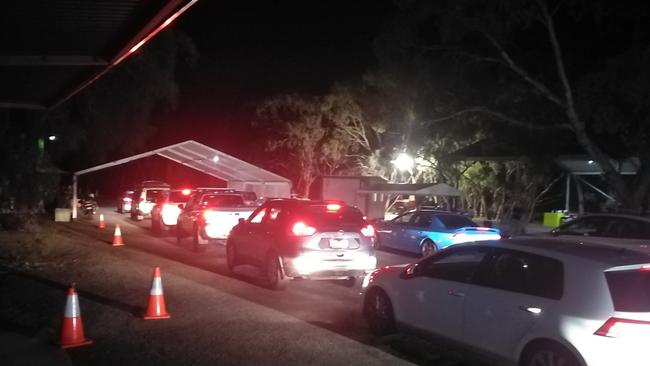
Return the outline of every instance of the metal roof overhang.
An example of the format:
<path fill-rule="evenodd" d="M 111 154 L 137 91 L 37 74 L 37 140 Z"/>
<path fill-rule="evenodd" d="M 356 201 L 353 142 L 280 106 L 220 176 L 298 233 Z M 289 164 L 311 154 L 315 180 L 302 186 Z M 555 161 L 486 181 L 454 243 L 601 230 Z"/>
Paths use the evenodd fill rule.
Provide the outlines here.
<path fill-rule="evenodd" d="M 94 82 L 137 50 L 199 0 L 23 0 L 3 3 L 0 19 L 0 78 L 3 82 L 0 91 L 0 108 L 45 110 L 56 107 Z"/>
<path fill-rule="evenodd" d="M 147 157 L 157 155 L 228 182 L 291 183 L 289 179 L 283 177 L 205 145 L 192 140 L 179 143 L 143 153 L 74 172 L 76 176 L 85 174 L 116 166 Z"/>
<path fill-rule="evenodd" d="M 377 184 L 358 191 L 360 193 L 373 193 L 396 194 L 404 194 L 426 196 L 440 196 L 455 197 L 462 196 L 462 192 L 455 188 L 444 183 L 430 184 L 395 184 L 388 183 L 384 184 Z"/>

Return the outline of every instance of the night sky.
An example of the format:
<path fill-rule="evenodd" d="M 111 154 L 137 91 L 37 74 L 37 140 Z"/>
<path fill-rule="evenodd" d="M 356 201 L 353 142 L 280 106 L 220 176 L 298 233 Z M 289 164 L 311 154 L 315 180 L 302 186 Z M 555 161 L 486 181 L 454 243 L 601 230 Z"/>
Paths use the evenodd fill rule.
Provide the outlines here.
<path fill-rule="evenodd" d="M 182 32 L 192 38 L 199 54 L 198 64 L 189 70 L 181 70 L 179 77 L 181 99 L 178 109 L 173 113 L 158 117 L 159 132 L 154 141 L 157 146 L 180 141 L 184 138 L 197 138 L 196 131 L 207 127 L 208 135 L 203 137 L 215 147 L 245 155 L 241 143 L 236 143 L 233 138 L 247 134 L 250 121 L 255 118 L 255 106 L 266 98 L 285 93 L 325 93 L 335 82 L 358 82 L 375 61 L 371 44 L 394 9 L 391 1 L 336 1 L 320 2 L 278 1 L 256 2 L 254 6 L 247 2 L 200 1 L 174 24 L 174 29 Z M 179 120 L 184 126 L 179 129 Z"/>

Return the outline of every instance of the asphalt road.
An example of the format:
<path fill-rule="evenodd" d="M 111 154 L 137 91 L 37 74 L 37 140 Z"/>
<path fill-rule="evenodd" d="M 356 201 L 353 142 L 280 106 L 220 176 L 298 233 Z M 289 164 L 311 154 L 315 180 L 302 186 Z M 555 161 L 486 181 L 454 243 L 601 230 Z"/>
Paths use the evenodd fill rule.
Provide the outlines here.
<path fill-rule="evenodd" d="M 208 285 L 203 277 L 195 280 L 213 288 L 277 311 L 311 324 L 334 332 L 359 342 L 371 345 L 400 358 L 418 364 L 431 364 L 448 366 L 461 364 L 453 354 L 439 351 L 436 346 L 413 337 L 405 336 L 390 337 L 379 339 L 370 333 L 360 312 L 361 299 L 358 287 L 349 288 L 339 281 L 314 281 L 300 280 L 292 281 L 284 291 L 272 291 L 263 287 L 261 276 L 257 269 L 251 266 L 239 266 L 233 274 L 227 269 L 226 262 L 225 246 L 221 243 L 210 244 L 204 253 L 194 253 L 191 248 L 191 237 L 186 238 L 179 246 L 172 231 L 159 238 L 152 234 L 150 220 L 134 221 L 128 215 L 115 212 L 114 208 L 99 210 L 105 217 L 106 228 L 102 230 L 97 228 L 99 215 L 90 218 L 80 217 L 76 222 L 65 224 L 68 230 L 108 243 L 112 241 L 115 225 L 120 224 L 123 240 L 128 248 L 154 255 L 178 263 L 171 271 L 183 271 L 189 265 L 213 274 L 209 278 L 214 279 Z M 402 253 L 378 251 L 378 266 L 408 263 L 418 258 Z"/>

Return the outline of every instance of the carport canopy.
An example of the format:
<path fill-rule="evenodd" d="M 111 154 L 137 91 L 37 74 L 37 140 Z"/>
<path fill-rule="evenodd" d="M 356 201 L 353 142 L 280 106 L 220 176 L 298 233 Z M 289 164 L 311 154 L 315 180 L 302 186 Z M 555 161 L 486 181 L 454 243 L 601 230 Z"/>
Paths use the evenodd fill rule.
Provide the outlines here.
<path fill-rule="evenodd" d="M 380 183 L 382 184 L 376 184 L 364 189 L 357 191 L 360 193 L 373 193 L 396 194 L 403 194 L 423 196 L 455 197 L 458 197 L 462 195 L 461 191 L 445 183 L 428 183 L 406 184 Z"/>
<path fill-rule="evenodd" d="M 140 159 L 156 155 L 163 157 L 211 176 L 226 181 L 229 188 L 254 191 L 259 195 L 271 197 L 290 197 L 292 182 L 286 178 L 193 140 L 190 140 L 164 147 L 74 172 L 73 179 L 73 219 L 77 216 L 76 208 L 77 194 L 77 180 L 78 176 L 131 162 Z"/>

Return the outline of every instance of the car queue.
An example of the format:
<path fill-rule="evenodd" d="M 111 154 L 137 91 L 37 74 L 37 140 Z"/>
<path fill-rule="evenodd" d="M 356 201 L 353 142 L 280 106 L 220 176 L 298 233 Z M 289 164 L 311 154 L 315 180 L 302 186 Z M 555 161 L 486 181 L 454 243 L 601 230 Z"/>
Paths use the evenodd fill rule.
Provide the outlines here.
<path fill-rule="evenodd" d="M 179 200 L 171 197 L 155 201 L 152 211 L 152 228 L 161 225 L 176 232 L 178 240 L 190 235 L 197 251 L 214 239 L 225 239 L 227 267 L 231 271 L 244 264 L 258 267 L 267 288 L 282 289 L 293 279 L 338 280 L 360 289 L 360 309 L 371 331 L 379 336 L 400 332 L 411 333 L 463 351 L 465 355 L 499 365 L 549 366 L 558 365 L 646 365 L 649 354 L 644 344 L 650 341 L 650 256 L 646 250 L 645 221 L 630 223 L 627 230 L 614 230 L 606 218 L 597 217 L 592 220 L 568 222 L 547 235 L 501 239 L 497 228 L 479 226 L 465 216 L 444 211 L 423 209 L 407 212 L 389 221 L 369 222 L 358 209 L 342 202 L 292 199 L 270 199 L 259 205 L 245 202 L 237 190 L 203 188 L 175 192 L 186 197 Z M 422 258 L 413 263 L 396 266 L 377 267 L 377 249 L 397 250 L 419 254 Z M 250 208 L 245 215 L 217 218 L 213 211 L 226 204 Z M 590 222 L 596 222 L 632 241 L 597 233 Z M 227 228 L 221 227 L 218 236 L 209 237 L 217 222 L 228 222 Z M 165 215 L 164 207 L 178 208 Z M 609 216 L 609 221 L 631 219 Z"/>

